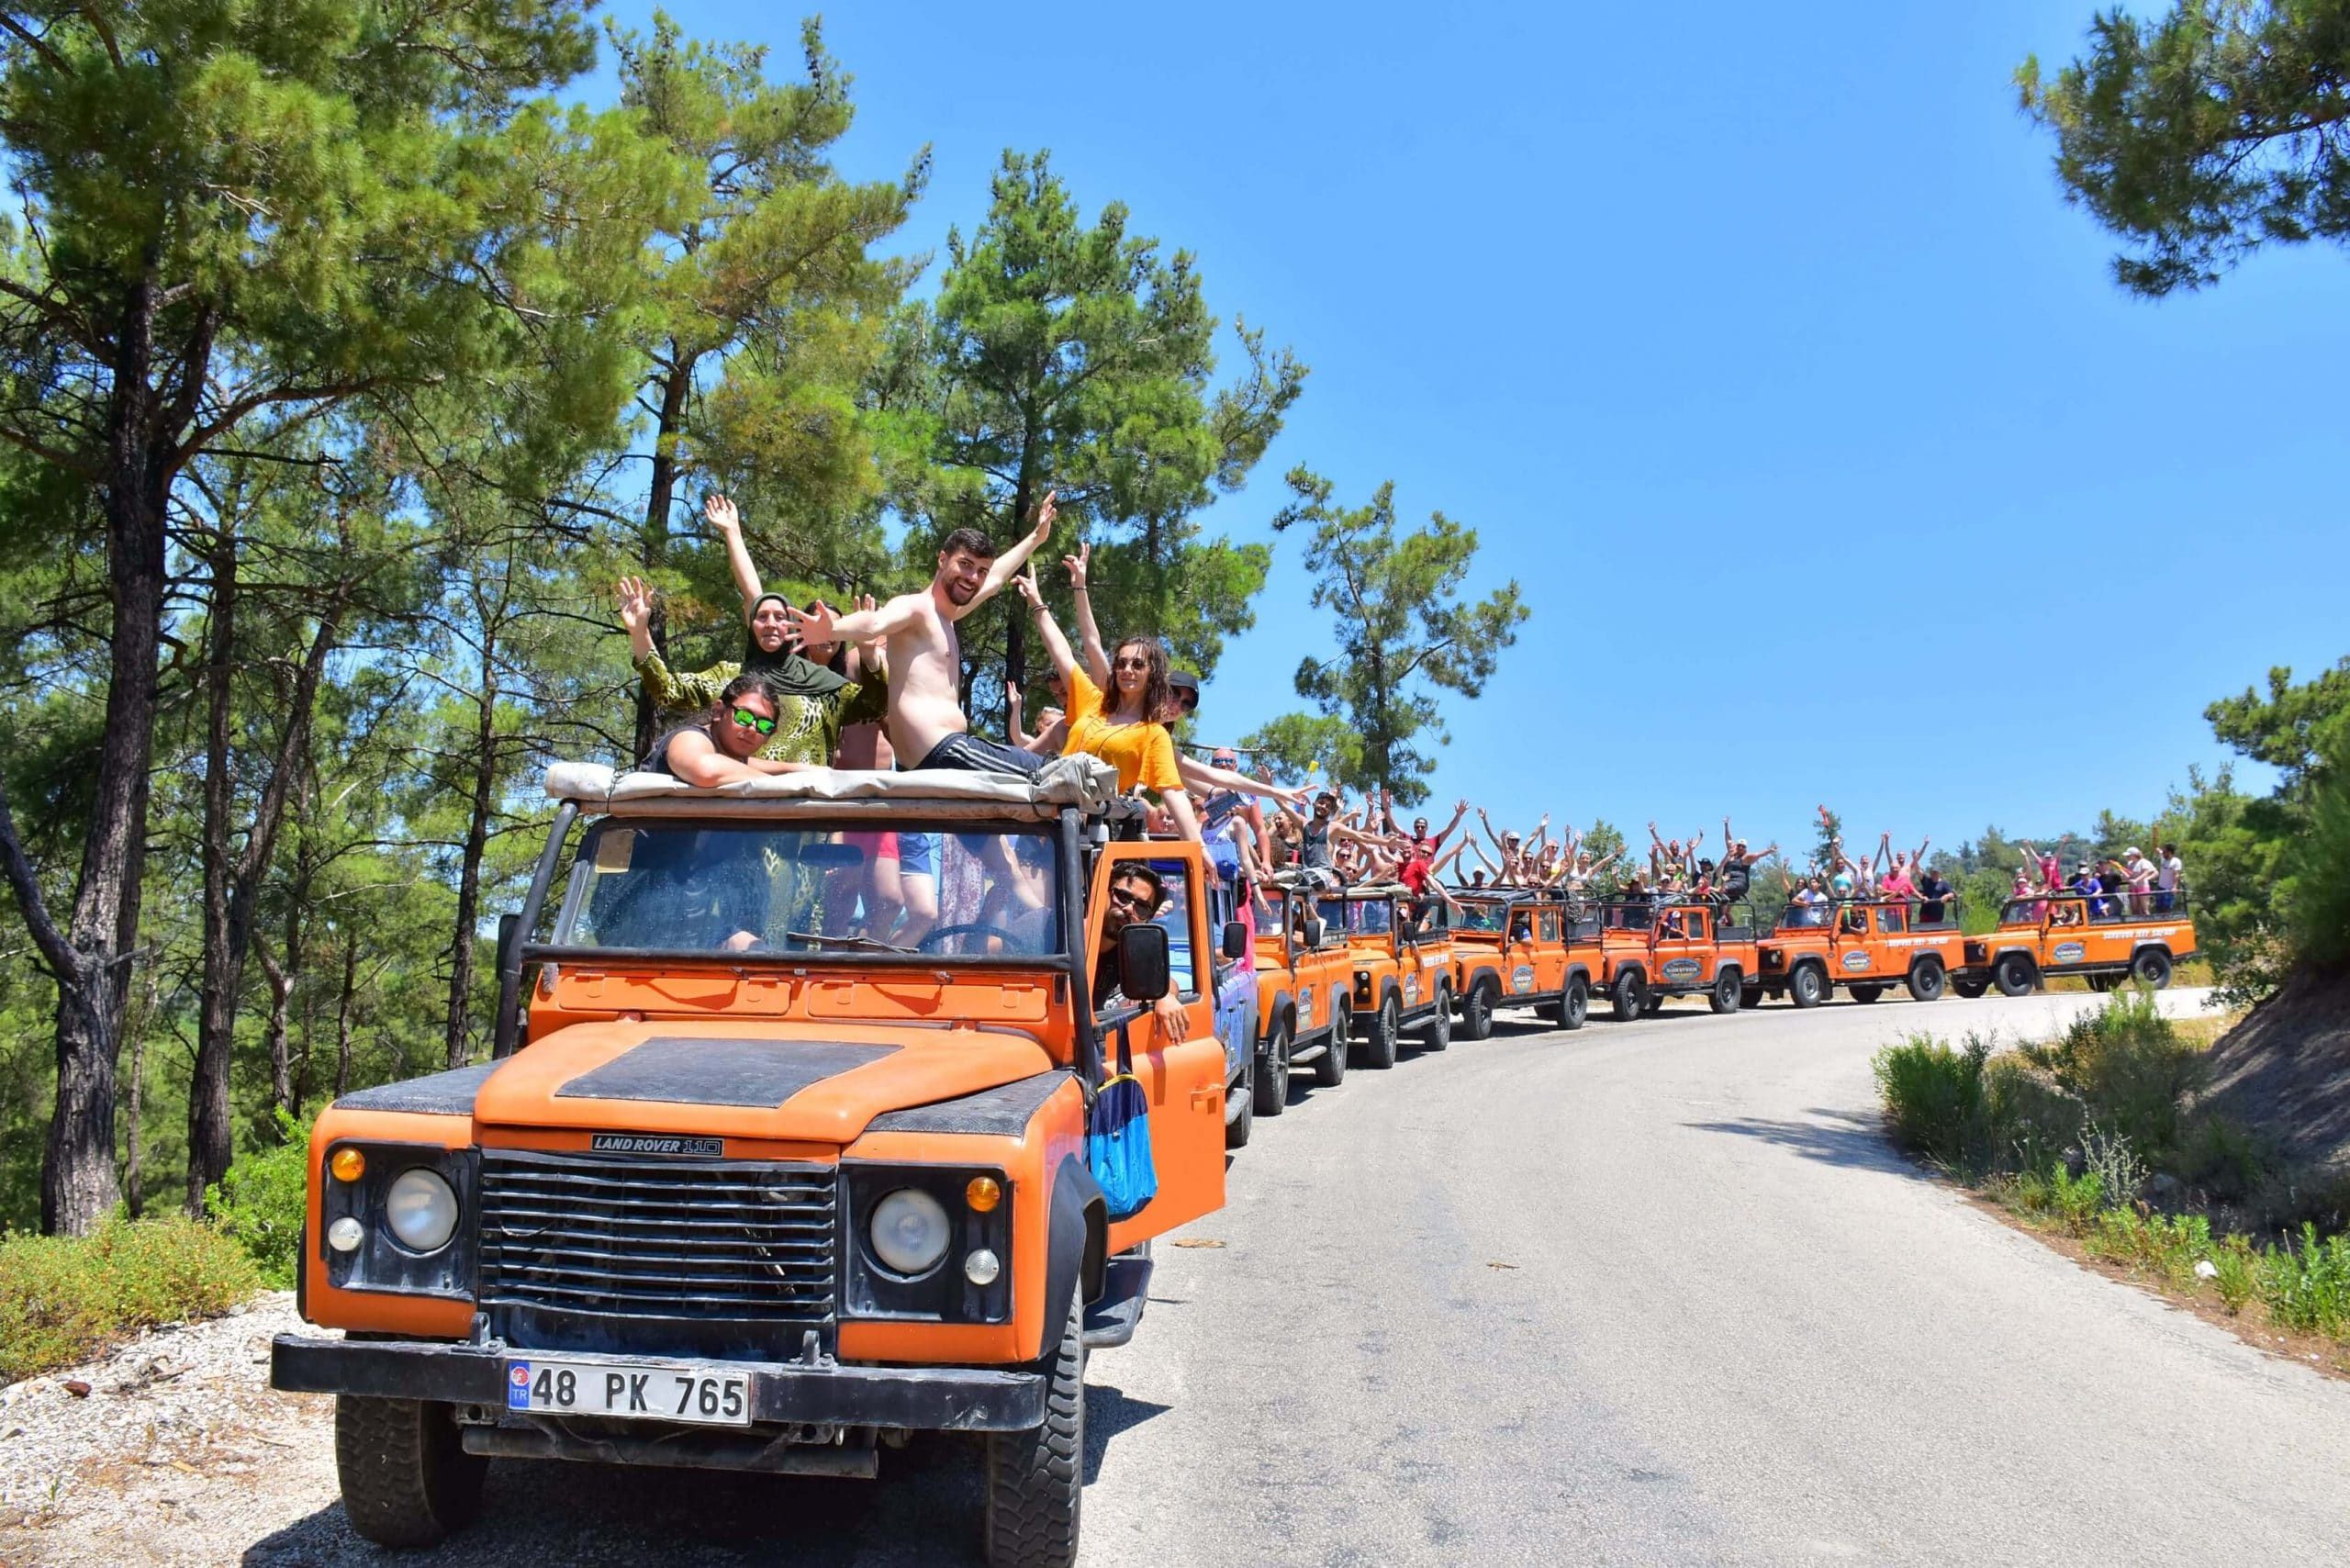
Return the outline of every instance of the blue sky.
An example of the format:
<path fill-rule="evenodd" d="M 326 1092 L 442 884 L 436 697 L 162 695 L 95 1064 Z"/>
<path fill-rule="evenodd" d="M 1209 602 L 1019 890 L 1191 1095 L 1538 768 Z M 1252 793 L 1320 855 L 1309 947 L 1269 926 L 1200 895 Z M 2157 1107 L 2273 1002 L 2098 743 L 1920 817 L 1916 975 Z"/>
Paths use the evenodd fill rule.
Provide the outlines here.
<path fill-rule="evenodd" d="M 859 119 L 840 157 L 850 174 L 886 178 L 928 141 L 935 172 L 903 248 L 941 251 L 948 225 L 975 226 L 1000 150 L 1046 148 L 1086 210 L 1123 199 L 1137 230 L 1193 251 L 1217 313 L 1245 315 L 1314 366 L 1306 395 L 1249 489 L 1214 509 L 1212 527 L 1262 539 L 1287 466 L 1306 462 L 1356 501 L 1390 477 L 1407 520 L 1438 509 L 1480 531 L 1484 579 L 1517 578 L 1534 617 L 1481 700 L 1454 703 L 1434 792 L 1680 834 L 1734 813 L 1744 834 L 1806 843 L 1814 803 L 1835 804 L 1849 833 L 1954 845 L 1991 822 L 2021 834 L 2087 823 L 2101 806 L 2143 815 L 2195 765 L 2220 761 L 2200 710 L 2286 663 L 2306 675 L 2350 651 L 2339 367 L 2350 344 L 2350 271 L 2335 248 L 2272 252 L 2205 293 L 2149 305 L 2109 283 L 2108 239 L 2058 195 L 2048 139 L 2017 114 L 2009 73 L 2031 50 L 2053 66 L 2076 50 L 2088 4 L 1758 7 L 1695 0 L 1674 9 L 1341 6 L 856 5 L 826 12 L 828 44 L 856 75 Z M 1232 644 L 1208 694 L 1208 736 L 1231 737 L 1285 707 L 1298 656 L 1326 647 L 1294 540 L 1281 541 L 1256 632 Z M 769 40 L 783 69 L 796 54 L 794 8 L 681 2 L 671 12 L 697 36 Z"/>

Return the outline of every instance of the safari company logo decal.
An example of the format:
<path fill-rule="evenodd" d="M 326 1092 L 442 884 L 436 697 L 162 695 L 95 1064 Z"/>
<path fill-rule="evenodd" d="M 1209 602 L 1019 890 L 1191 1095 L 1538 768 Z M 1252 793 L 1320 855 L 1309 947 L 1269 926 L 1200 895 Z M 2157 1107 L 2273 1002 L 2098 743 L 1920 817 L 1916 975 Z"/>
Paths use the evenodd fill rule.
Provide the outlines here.
<path fill-rule="evenodd" d="M 2051 956 L 2052 961 L 2057 963 L 2072 963 L 2083 961 L 2086 953 L 2085 945 L 2079 942 L 2066 942 L 2058 944 L 2053 950 Z"/>
<path fill-rule="evenodd" d="M 1841 960 L 1842 967 L 1849 970 L 1865 970 L 1871 967 L 1871 957 L 1864 949 L 1845 953 Z"/>
<path fill-rule="evenodd" d="M 1512 990 L 1516 992 L 1527 992 L 1532 990 L 1534 982 L 1534 968 L 1529 965 L 1519 965 L 1512 970 Z"/>
<path fill-rule="evenodd" d="M 1702 971 L 1702 965 L 1698 959 L 1688 958 L 1676 958 L 1665 961 L 1662 967 L 1662 974 L 1666 980 L 1676 983 L 1685 982 L 1697 979 Z"/>

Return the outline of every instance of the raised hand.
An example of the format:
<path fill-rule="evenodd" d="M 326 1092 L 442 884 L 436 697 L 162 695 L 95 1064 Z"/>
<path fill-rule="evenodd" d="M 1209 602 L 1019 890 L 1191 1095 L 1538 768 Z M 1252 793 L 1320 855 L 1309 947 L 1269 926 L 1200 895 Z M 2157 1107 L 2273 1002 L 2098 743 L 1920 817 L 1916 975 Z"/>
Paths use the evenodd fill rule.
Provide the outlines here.
<path fill-rule="evenodd" d="M 1033 531 L 1040 543 L 1049 535 L 1056 514 L 1057 490 L 1049 490 L 1039 504 Z"/>
<path fill-rule="evenodd" d="M 616 586 L 616 599 L 621 624 L 632 636 L 648 631 L 654 602 L 653 594 L 642 577 L 625 577 Z"/>
<path fill-rule="evenodd" d="M 727 496 L 714 492 L 705 498 L 703 511 L 705 519 L 722 537 L 739 536 L 741 523 L 737 507 Z"/>
<path fill-rule="evenodd" d="M 1035 567 L 1032 564 L 1025 572 L 1014 575 L 1012 579 L 1013 585 L 1022 599 L 1034 610 L 1043 610 L 1045 605 L 1035 573 Z"/>
<path fill-rule="evenodd" d="M 1069 577 L 1073 593 L 1083 594 L 1088 591 L 1091 545 L 1090 541 L 1082 542 L 1074 554 L 1064 556 L 1062 563 Z"/>
<path fill-rule="evenodd" d="M 835 644 L 842 641 L 838 632 L 840 616 L 834 609 L 819 600 L 812 609 L 803 610 L 786 604 L 783 608 L 791 629 L 798 633 L 803 643 Z"/>

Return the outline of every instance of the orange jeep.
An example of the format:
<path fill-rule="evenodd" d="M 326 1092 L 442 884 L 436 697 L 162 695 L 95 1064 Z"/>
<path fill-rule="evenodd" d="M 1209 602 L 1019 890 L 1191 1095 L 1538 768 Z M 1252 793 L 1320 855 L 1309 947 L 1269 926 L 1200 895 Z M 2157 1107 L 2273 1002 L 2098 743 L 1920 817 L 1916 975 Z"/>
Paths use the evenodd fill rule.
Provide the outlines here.
<path fill-rule="evenodd" d="M 337 1471 L 352 1528 L 384 1545 L 430 1544 L 473 1517 L 491 1459 L 554 1459 L 868 1477 L 918 1430 L 978 1434 L 985 1448 L 983 1549 L 991 1564 L 1069 1564 L 1077 1552 L 1089 1350 L 1125 1343 L 1141 1316 L 1151 1267 L 1147 1242 L 1224 1203 L 1225 1056 L 1211 1018 L 1213 937 L 1196 845 L 1111 840 L 1131 810 L 1103 769 L 1057 766 L 1036 783 L 974 773 L 804 774 L 702 791 L 661 776 L 561 765 L 548 778 L 561 806 L 520 913 L 501 923 L 494 1059 L 342 1097 L 317 1118 L 297 1300 L 304 1319 L 346 1337 L 276 1338 L 273 1386 L 337 1395 Z M 1136 1214 L 1113 1219 L 1086 1160 L 1087 1103 L 1125 1042 L 1147 1096 L 1158 1191 Z M 936 875 L 938 917 L 907 924 L 875 866 L 890 838 L 906 861 L 918 834 Z M 1140 861 L 1163 890 L 1156 917 L 1131 898 Z M 1181 1031 L 1158 1028 L 1148 1004 L 1171 991 L 1181 1003 Z"/>
<path fill-rule="evenodd" d="M 1366 1067 L 1382 1070 L 1394 1066 L 1404 1031 L 1417 1026 L 1424 1048 L 1438 1052 L 1449 1046 L 1451 1025 L 1450 946 L 1443 928 L 1428 924 L 1410 891 L 1399 884 L 1364 884 L 1321 895 L 1317 910 L 1326 929 L 1344 932 L 1350 960 L 1352 1038 Z"/>
<path fill-rule="evenodd" d="M 1614 900 L 1598 905 L 1600 962 L 1596 977 L 1610 1001 L 1613 1018 L 1622 1023 L 1658 1012 L 1666 997 L 1704 993 L 1717 1014 L 1735 1013 L 1742 1003 L 1750 979 L 1760 971 L 1750 911 L 1693 900 Z"/>
<path fill-rule="evenodd" d="M 1333 1088 L 1342 1081 L 1348 1063 L 1347 1041 L 1350 1038 L 1354 958 L 1342 925 L 1331 926 L 1318 913 L 1315 890 L 1285 875 L 1265 889 L 1279 912 L 1277 926 L 1259 928 L 1255 942 L 1258 996 L 1259 1047 L 1254 1070 L 1255 1114 L 1273 1116 L 1284 1110 L 1292 1067 L 1302 1061 L 1313 1062 L 1317 1085 Z"/>
<path fill-rule="evenodd" d="M 1466 1036 L 1475 1041 L 1489 1037 L 1498 1010 L 1527 1008 L 1567 1029 L 1580 1029 L 1587 1014 L 1598 934 L 1597 921 L 1546 892 L 1526 890 L 1454 893 L 1462 912 L 1451 921 L 1453 986 Z"/>
<path fill-rule="evenodd" d="M 1947 977 L 1963 964 L 1963 950 L 1954 899 L 1944 899 L 1942 921 L 1920 922 L 1915 902 L 1893 900 L 1787 904 L 1774 931 L 1758 944 L 1760 968 L 1746 987 L 1745 1003 L 1751 1006 L 1766 990 L 1774 999 L 1791 998 L 1797 1008 L 1810 1008 L 1829 999 L 1841 983 L 1858 1002 L 1874 1002 L 1894 983 L 1905 984 L 1913 999 L 1928 1002 L 1942 996 Z"/>
<path fill-rule="evenodd" d="M 2009 899 L 1994 931 L 1964 939 L 1963 966 L 1953 970 L 1953 984 L 1963 997 L 1978 997 L 1994 985 L 2006 996 L 2024 995 L 2048 976 L 2080 975 L 2100 991 L 2132 979 L 2154 989 L 2168 987 L 2176 964 L 2199 956 L 2183 890 L 2176 892 L 2036 893 Z"/>

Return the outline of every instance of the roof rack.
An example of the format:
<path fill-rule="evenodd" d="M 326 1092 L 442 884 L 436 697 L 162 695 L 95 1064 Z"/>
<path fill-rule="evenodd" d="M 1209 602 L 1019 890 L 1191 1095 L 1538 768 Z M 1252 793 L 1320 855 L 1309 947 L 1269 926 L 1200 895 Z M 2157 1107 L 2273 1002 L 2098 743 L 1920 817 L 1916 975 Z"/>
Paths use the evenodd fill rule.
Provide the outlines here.
<path fill-rule="evenodd" d="M 1091 756 L 1054 758 L 1032 780 L 1015 774 L 945 769 L 902 771 L 815 769 L 703 788 L 664 773 L 618 770 L 600 764 L 561 762 L 548 767 L 544 784 L 549 798 L 575 802 L 584 811 L 621 815 L 708 815 L 715 806 L 730 815 L 772 816 L 869 814 L 900 812 L 970 818 L 1051 817 L 1066 807 L 1120 820 L 1141 812 L 1140 803 L 1118 794 L 1116 770 Z"/>

